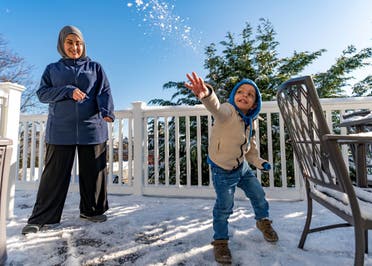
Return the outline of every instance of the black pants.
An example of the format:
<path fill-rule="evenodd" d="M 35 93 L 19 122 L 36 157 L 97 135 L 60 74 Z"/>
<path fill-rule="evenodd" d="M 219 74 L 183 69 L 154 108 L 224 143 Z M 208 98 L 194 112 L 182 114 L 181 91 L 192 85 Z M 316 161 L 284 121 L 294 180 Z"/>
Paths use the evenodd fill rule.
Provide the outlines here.
<path fill-rule="evenodd" d="M 90 216 L 102 214 L 108 209 L 106 178 L 106 143 L 94 145 L 58 145 L 46 144 L 46 148 L 45 167 L 42 174 L 40 182 L 35 205 L 31 216 L 28 220 L 28 224 L 52 224 L 60 222 L 63 209 L 68 191 L 76 148 L 78 149 L 79 167 L 80 210 L 80 212 Z"/>

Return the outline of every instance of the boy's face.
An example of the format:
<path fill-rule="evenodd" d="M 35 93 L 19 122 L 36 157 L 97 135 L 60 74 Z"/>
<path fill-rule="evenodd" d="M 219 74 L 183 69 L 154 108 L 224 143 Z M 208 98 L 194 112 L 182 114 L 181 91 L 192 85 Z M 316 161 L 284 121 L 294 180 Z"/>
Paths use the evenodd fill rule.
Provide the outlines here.
<path fill-rule="evenodd" d="M 247 84 L 242 84 L 237 90 L 235 94 L 234 99 L 236 105 L 245 115 L 250 110 L 255 108 L 256 106 L 256 102 L 255 104 L 256 98 L 256 92 L 255 88 L 251 85 Z"/>

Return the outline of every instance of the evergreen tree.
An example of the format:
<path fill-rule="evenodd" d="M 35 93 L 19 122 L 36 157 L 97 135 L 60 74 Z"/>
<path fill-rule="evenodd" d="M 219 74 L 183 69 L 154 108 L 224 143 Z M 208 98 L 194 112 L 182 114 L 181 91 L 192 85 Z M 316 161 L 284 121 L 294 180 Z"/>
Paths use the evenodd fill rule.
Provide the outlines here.
<path fill-rule="evenodd" d="M 257 28 L 257 35 L 253 36 L 252 27 L 247 23 L 241 34 L 241 38 L 238 42 L 233 34 L 228 32 L 225 40 L 220 42 L 223 48 L 221 55 L 218 53 L 216 44 L 212 43 L 206 47 L 205 52 L 206 57 L 204 65 L 208 72 L 204 79 L 215 88 L 217 95 L 222 102 L 226 101 L 230 92 L 235 84 L 243 78 L 250 78 L 256 82 L 262 94 L 263 100 L 273 100 L 276 94 L 276 89 L 281 83 L 290 78 L 299 75 L 327 50 L 321 49 L 314 52 L 300 52 L 294 51 L 291 56 L 280 58 L 277 51 L 278 42 L 274 39 L 277 35 L 271 22 L 262 18 Z M 327 71 L 311 74 L 318 89 L 319 97 L 324 98 L 345 96 L 345 87 L 350 86 L 355 96 L 371 95 L 372 76 L 370 75 L 354 84 L 349 84 L 354 78 L 351 73 L 370 64 L 368 60 L 372 57 L 372 48 L 365 48 L 358 52 L 354 46 L 350 45 Z M 149 104 L 168 105 L 179 105 L 183 104 L 190 105 L 200 104 L 197 98 L 183 85 L 184 81 L 179 82 L 171 81 L 163 85 L 163 89 L 177 89 L 170 100 L 156 99 L 151 100 Z"/>
<path fill-rule="evenodd" d="M 247 23 L 238 40 L 232 33 L 228 32 L 224 40 L 219 43 L 223 48 L 221 53 L 218 52 L 216 43 L 211 43 L 205 50 L 206 58 L 204 64 L 207 74 L 204 80 L 213 86 L 214 90 L 221 102 L 226 102 L 234 85 L 243 78 L 249 78 L 255 81 L 260 89 L 263 101 L 275 100 L 276 88 L 285 81 L 293 77 L 301 75 L 305 69 L 321 56 L 327 50 L 323 49 L 312 52 L 307 51 L 301 52 L 294 51 L 290 57 L 279 57 L 277 50 L 279 43 L 275 39 L 277 35 L 271 22 L 261 18 L 255 36 L 251 26 Z M 330 68 L 324 72 L 312 74 L 320 98 L 331 97 L 340 97 L 345 96 L 345 87 L 355 78 L 351 75 L 354 70 L 358 70 L 369 64 L 368 60 L 372 57 L 372 48 L 367 48 L 358 52 L 351 44 L 342 54 Z M 184 85 L 184 81 L 175 82 L 171 81 L 163 85 L 163 89 L 176 89 L 170 100 L 154 99 L 148 103 L 162 105 L 193 105 L 201 103 Z M 294 184 L 294 173 L 293 164 L 287 165 L 288 175 L 287 184 L 281 184 L 280 171 L 279 114 L 272 114 L 272 127 L 275 185 L 285 185 L 290 186 Z M 372 95 L 371 87 L 372 76 L 370 75 L 355 84 L 351 87 L 355 96 Z M 266 123 L 260 123 L 260 138 L 261 156 L 267 159 L 267 130 Z M 293 155 L 290 145 L 286 145 L 287 162 L 293 161 Z M 207 174 L 207 168 L 203 160 L 203 179 Z M 268 175 L 262 177 L 263 185 L 268 185 Z M 203 158 L 207 152 L 207 146 L 202 146 Z"/>

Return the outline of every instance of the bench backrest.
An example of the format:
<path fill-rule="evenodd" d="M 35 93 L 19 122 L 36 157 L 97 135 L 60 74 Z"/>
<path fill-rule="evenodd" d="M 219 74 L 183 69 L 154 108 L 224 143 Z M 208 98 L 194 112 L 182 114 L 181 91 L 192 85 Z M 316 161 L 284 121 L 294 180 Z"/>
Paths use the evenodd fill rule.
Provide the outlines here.
<path fill-rule="evenodd" d="M 322 139 L 323 136 L 330 133 L 312 78 L 309 75 L 304 77 L 295 78 L 283 83 L 279 88 L 277 96 L 278 104 L 290 139 L 294 149 L 295 154 L 299 162 L 303 177 L 316 184 L 342 192 L 345 192 L 344 183 L 340 178 L 342 176 L 348 179 L 348 172 L 340 150 L 336 143 L 324 143 Z"/>

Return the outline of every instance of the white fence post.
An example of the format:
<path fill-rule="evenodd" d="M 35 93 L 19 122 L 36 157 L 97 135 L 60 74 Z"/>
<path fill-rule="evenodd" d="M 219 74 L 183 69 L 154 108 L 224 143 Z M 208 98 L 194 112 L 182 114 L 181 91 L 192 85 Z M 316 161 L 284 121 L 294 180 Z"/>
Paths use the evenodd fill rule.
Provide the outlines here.
<path fill-rule="evenodd" d="M 134 142 L 133 140 L 134 146 L 134 160 L 133 158 L 134 169 L 133 191 L 135 195 L 142 195 L 143 179 L 143 174 L 144 160 L 143 156 L 144 152 L 144 131 L 143 124 L 144 126 L 143 119 L 143 110 L 146 105 L 144 102 L 132 102 L 133 110 L 133 130 L 134 130 L 133 134 Z"/>
<path fill-rule="evenodd" d="M 20 116 L 21 94 L 25 87 L 18 84 L 7 82 L 0 82 L 0 94 L 5 104 L 1 107 L 0 136 L 8 138 L 13 141 L 13 149 L 10 164 L 7 201 L 8 203 L 7 218 L 13 217 L 14 202 L 15 192 L 15 180 L 17 175 L 16 170 L 18 147 L 18 140 L 19 122 Z"/>

